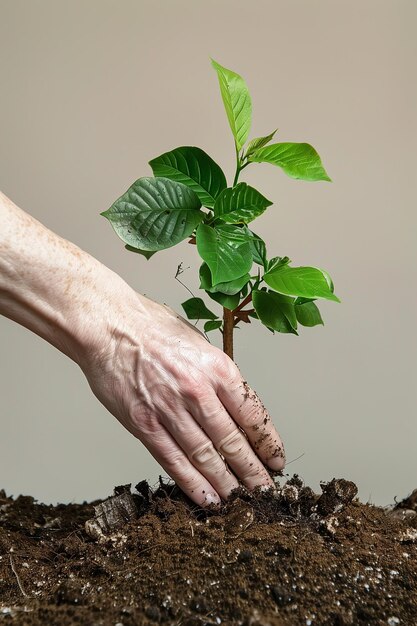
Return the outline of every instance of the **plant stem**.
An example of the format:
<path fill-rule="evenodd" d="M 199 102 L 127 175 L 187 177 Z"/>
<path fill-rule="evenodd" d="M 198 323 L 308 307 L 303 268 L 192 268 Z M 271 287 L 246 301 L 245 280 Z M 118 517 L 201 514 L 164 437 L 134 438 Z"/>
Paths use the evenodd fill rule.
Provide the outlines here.
<path fill-rule="evenodd" d="M 239 177 L 239 174 L 241 170 L 241 162 L 238 149 L 236 144 L 235 142 L 236 160 L 236 170 L 234 179 L 233 183 L 233 187 L 236 185 Z"/>
<path fill-rule="evenodd" d="M 233 333 L 235 325 L 235 319 L 234 312 L 224 307 L 223 310 L 223 350 L 233 361 Z M 233 187 L 237 184 L 240 172 L 243 169 L 249 164 L 249 162 L 243 163 L 244 158 L 241 160 L 237 146 L 235 141 L 236 159 L 236 170 L 233 183 Z M 235 310 L 239 311 L 250 301 L 252 297 L 250 293 Z"/>
<path fill-rule="evenodd" d="M 252 292 L 250 292 L 242 302 L 234 309 L 233 313 L 234 313 L 243 309 L 243 307 L 247 305 L 252 299 Z"/>
<path fill-rule="evenodd" d="M 232 311 L 224 307 L 223 310 L 223 350 L 233 361 L 233 342 L 234 320 L 234 315 Z"/>

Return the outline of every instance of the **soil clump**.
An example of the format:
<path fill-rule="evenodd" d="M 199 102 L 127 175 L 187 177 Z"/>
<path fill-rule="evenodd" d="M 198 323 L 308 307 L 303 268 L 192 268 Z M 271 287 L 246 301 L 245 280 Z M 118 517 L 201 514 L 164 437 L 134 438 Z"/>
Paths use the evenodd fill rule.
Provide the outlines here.
<path fill-rule="evenodd" d="M 366 624 L 378 626 L 417 626 L 417 491 L 388 510 L 361 503 L 356 499 L 357 487 L 351 482 L 339 478 L 322 485 L 322 494 L 316 494 L 295 475 L 276 490 L 248 492 L 238 489 L 221 508 L 201 509 L 188 500 L 176 486 L 162 480 L 154 490 L 143 480 L 131 493 L 130 485 L 117 487 L 112 498 L 91 503 L 50 506 L 38 503 L 29 496 L 9 497 L 0 489 L 0 623 L 32 626 L 49 625 L 134 626 L 160 624 L 179 626 L 229 625 L 234 626 L 351 626 Z"/>

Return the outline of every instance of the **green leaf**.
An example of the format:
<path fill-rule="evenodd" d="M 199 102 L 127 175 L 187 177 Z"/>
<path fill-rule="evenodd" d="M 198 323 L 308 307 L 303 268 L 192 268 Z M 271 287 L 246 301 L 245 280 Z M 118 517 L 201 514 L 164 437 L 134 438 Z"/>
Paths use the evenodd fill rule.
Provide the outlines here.
<path fill-rule="evenodd" d="M 222 228 L 214 228 L 204 224 L 200 224 L 197 229 L 196 238 L 197 249 L 202 259 L 206 262 L 210 269 L 212 278 L 213 286 L 217 284 L 231 281 L 244 275 L 250 270 L 253 260 L 250 248 L 248 241 L 241 240 L 233 238 L 233 231 Z"/>
<path fill-rule="evenodd" d="M 219 329 L 222 325 L 222 321 L 220 320 L 209 320 L 211 321 L 207 321 L 204 325 L 204 330 L 206 333 L 209 332 L 213 330 Z"/>
<path fill-rule="evenodd" d="M 325 270 L 321 270 L 328 284 L 329 288 L 331 292 L 334 292 L 334 285 L 332 280 L 330 276 Z"/>
<path fill-rule="evenodd" d="M 294 302 L 295 305 L 300 305 L 308 302 L 312 302 L 315 301 L 315 298 L 309 298 L 297 297 Z M 332 288 L 331 290 L 333 291 Z"/>
<path fill-rule="evenodd" d="M 290 324 L 295 331 L 297 328 L 297 320 L 295 308 L 294 303 L 294 298 L 277 293 L 272 291 L 268 291 L 269 294 L 272 295 L 275 301 L 282 311 Z"/>
<path fill-rule="evenodd" d="M 245 286 L 246 286 L 250 279 L 249 273 L 247 273 L 241 277 L 228 282 L 216 284 L 213 288 L 213 291 L 220 292 L 229 295 L 234 295 L 240 293 Z"/>
<path fill-rule="evenodd" d="M 250 241 L 251 250 L 253 257 L 254 262 L 262 266 L 267 270 L 267 256 L 266 245 L 262 238 L 257 235 L 251 231 L 252 237 Z"/>
<path fill-rule="evenodd" d="M 286 174 L 292 178 L 310 181 L 318 181 L 320 180 L 331 181 L 326 172 L 319 156 L 315 149 L 310 145 L 306 143 L 278 143 L 258 149 L 250 156 L 249 161 L 254 162 L 267 162 L 275 165 L 281 167 Z"/>
<path fill-rule="evenodd" d="M 220 292 L 229 295 L 234 295 L 240 292 L 250 279 L 249 272 L 240 277 L 231 281 L 216 284 L 214 287 L 212 284 L 212 279 L 210 270 L 207 264 L 203 263 L 200 268 L 199 272 L 200 278 L 200 288 L 210 292 Z"/>
<path fill-rule="evenodd" d="M 283 333 L 291 333 L 296 334 L 297 322 L 295 318 L 295 326 L 290 322 L 287 315 L 288 311 L 284 311 L 286 306 L 288 310 L 288 303 L 283 302 L 278 294 L 270 291 L 254 290 L 252 293 L 252 299 L 255 310 L 261 322 L 270 329 Z"/>
<path fill-rule="evenodd" d="M 211 274 L 210 270 L 208 266 L 205 262 L 203 262 L 199 270 L 200 284 L 199 288 L 209 291 L 212 289 L 212 281 Z"/>
<path fill-rule="evenodd" d="M 250 281 L 248 281 L 243 287 L 240 292 L 240 298 L 244 298 L 248 295 L 250 283 Z"/>
<path fill-rule="evenodd" d="M 246 84 L 242 77 L 236 73 L 222 66 L 212 59 L 212 66 L 216 69 L 219 81 L 221 94 L 229 122 L 236 144 L 237 150 L 240 150 L 246 141 L 250 130 L 252 108 L 250 95 Z"/>
<path fill-rule="evenodd" d="M 214 226 L 220 237 L 224 238 L 228 240 L 233 241 L 240 245 L 241 244 L 246 242 L 249 243 L 253 237 L 253 236 L 249 229 L 245 226 L 236 225 L 220 223 Z"/>
<path fill-rule="evenodd" d="M 207 207 L 212 208 L 216 198 L 222 190 L 227 187 L 226 179 L 224 173 L 211 157 L 198 147 L 183 146 L 161 155 L 155 158 L 149 162 L 155 176 L 162 176 L 182 183 L 193 190 L 199 198 L 202 204 Z"/>
<path fill-rule="evenodd" d="M 201 203 L 196 194 L 190 189 L 181 183 L 164 178 L 157 178 L 145 177 L 139 179 L 106 211 L 101 214 L 107 218 L 118 235 L 125 243 L 135 248 L 148 251 L 155 251 L 164 249 L 175 245 L 192 234 L 197 225 L 201 222 L 205 215 L 200 209 Z"/>
<path fill-rule="evenodd" d="M 218 318 L 218 316 L 209 310 L 206 306 L 204 302 L 201 298 L 195 297 L 197 298 L 191 298 L 184 302 L 182 306 L 186 314 L 188 319 L 203 319 L 214 320 Z"/>
<path fill-rule="evenodd" d="M 298 322 L 303 326 L 312 327 L 320 324 L 324 325 L 320 312 L 318 308 L 315 303 L 310 301 L 303 304 L 296 304 L 295 309 L 296 314 Z"/>
<path fill-rule="evenodd" d="M 227 223 L 236 224 L 242 223 L 247 224 L 263 213 L 272 203 L 258 191 L 244 182 L 240 182 L 234 188 L 227 188 L 223 190 L 216 200 L 214 207 L 214 216 Z"/>
<path fill-rule="evenodd" d="M 291 262 L 289 258 L 290 257 L 284 256 L 286 257 L 282 257 L 276 256 L 278 257 L 274 257 L 267 261 L 266 268 L 265 268 L 268 272 L 276 268 L 284 266 Z"/>
<path fill-rule="evenodd" d="M 231 295 L 224 294 L 219 292 L 206 292 L 208 296 L 222 306 L 230 310 L 234 310 L 239 304 L 240 298 L 239 294 Z"/>
<path fill-rule="evenodd" d="M 153 251 L 142 250 L 126 244 L 125 247 L 128 250 L 139 254 L 142 255 L 148 260 L 157 252 Z"/>
<path fill-rule="evenodd" d="M 311 267 L 297 267 L 295 268 L 285 265 L 276 267 L 268 272 L 264 274 L 264 280 L 274 290 L 284 295 L 297 296 L 308 298 L 323 298 L 334 301 L 340 302 L 338 298 L 332 292 L 329 286 L 328 281 L 322 270 Z"/>
<path fill-rule="evenodd" d="M 248 145 L 246 149 L 245 156 L 248 157 L 256 150 L 263 147 L 271 141 L 278 129 L 275 129 L 270 135 L 259 137 L 251 140 Z"/>

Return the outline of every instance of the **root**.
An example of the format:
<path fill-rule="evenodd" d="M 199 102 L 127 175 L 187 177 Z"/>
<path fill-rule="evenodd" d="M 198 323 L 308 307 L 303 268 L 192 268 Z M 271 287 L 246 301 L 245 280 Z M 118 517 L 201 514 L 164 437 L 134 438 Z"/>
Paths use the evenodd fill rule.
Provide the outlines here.
<path fill-rule="evenodd" d="M 29 597 L 27 593 L 25 591 L 22 584 L 18 573 L 15 567 L 15 566 L 12 554 L 10 554 L 10 563 L 12 571 L 15 576 L 20 590 L 23 596 L 27 598 Z"/>

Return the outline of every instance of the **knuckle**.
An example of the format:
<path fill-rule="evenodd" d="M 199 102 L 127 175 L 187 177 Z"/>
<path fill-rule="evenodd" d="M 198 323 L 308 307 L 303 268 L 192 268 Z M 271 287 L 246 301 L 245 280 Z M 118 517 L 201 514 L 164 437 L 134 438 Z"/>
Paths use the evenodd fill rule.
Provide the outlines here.
<path fill-rule="evenodd" d="M 140 439 L 142 436 L 153 437 L 158 434 L 161 430 L 161 426 L 160 424 L 153 414 L 145 410 L 134 408 L 130 413 L 130 417 L 129 421 L 134 431 L 140 434 Z"/>
<path fill-rule="evenodd" d="M 246 407 L 242 409 L 240 418 L 240 422 L 245 429 L 250 428 L 255 431 L 258 431 L 265 428 L 266 422 L 265 423 L 266 416 L 264 412 L 259 410 L 259 408 L 255 407 Z"/>
<path fill-rule="evenodd" d="M 238 430 L 233 431 L 222 440 L 219 444 L 219 448 L 222 454 L 223 454 L 227 457 L 234 457 L 239 456 L 243 452 L 246 447 L 245 440 L 243 436 Z"/>
<path fill-rule="evenodd" d="M 222 405 L 215 403 L 205 403 L 203 409 L 203 426 L 210 423 L 213 429 L 218 428 L 222 428 L 227 422 L 227 415 Z M 228 421 L 231 422 L 230 418 Z"/>
<path fill-rule="evenodd" d="M 207 469 L 211 469 L 217 465 L 220 460 L 220 458 L 212 443 L 213 442 L 207 442 L 192 452 L 191 460 L 199 466 L 203 466 L 207 468 Z"/>
<path fill-rule="evenodd" d="M 188 379 L 185 386 L 184 391 L 185 394 L 190 401 L 195 402 L 201 403 L 205 399 L 207 395 L 207 386 L 206 382 L 202 379 Z"/>
<path fill-rule="evenodd" d="M 224 353 L 220 352 L 216 357 L 214 365 L 214 370 L 219 378 L 227 384 L 240 382 L 241 376 L 238 368 L 234 362 Z"/>
<path fill-rule="evenodd" d="M 185 476 L 184 456 L 181 452 L 173 450 L 175 451 L 167 452 L 164 456 L 164 466 L 170 475 L 179 476 L 177 475 Z"/>

